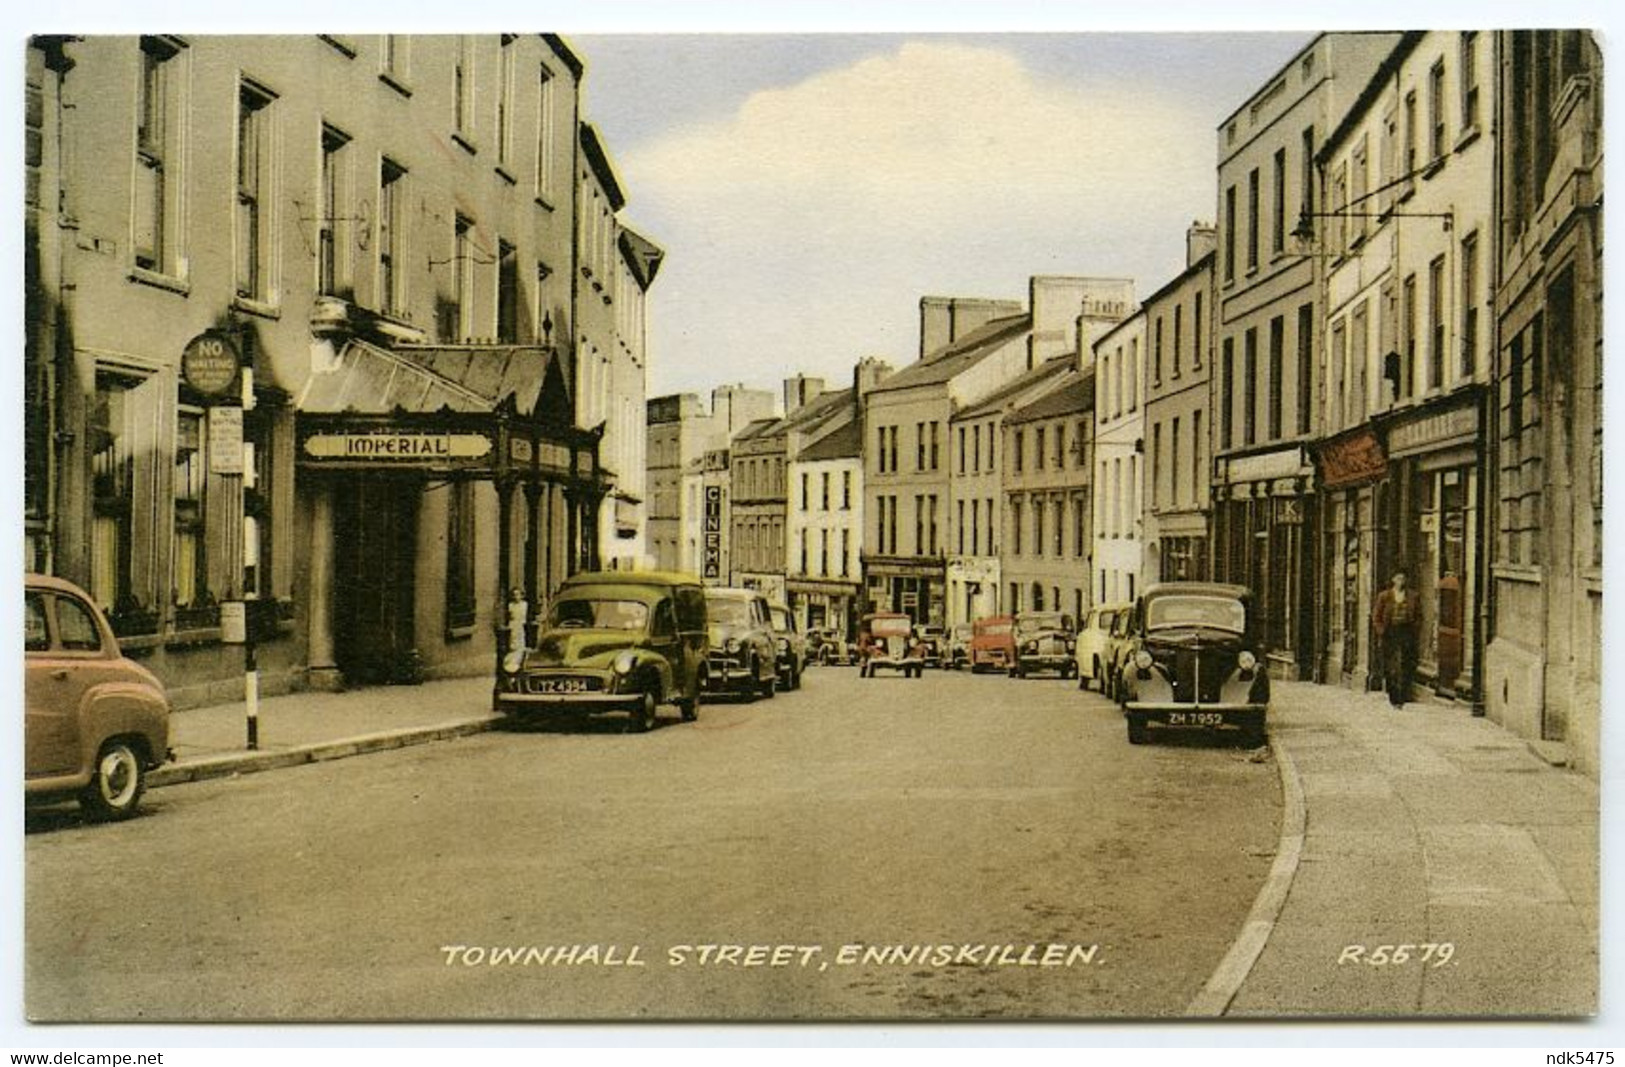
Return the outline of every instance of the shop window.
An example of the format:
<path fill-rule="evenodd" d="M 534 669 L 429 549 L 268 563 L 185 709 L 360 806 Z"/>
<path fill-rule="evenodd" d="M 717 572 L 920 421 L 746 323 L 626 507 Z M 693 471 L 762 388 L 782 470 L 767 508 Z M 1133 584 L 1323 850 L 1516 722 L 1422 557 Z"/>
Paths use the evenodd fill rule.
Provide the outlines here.
<path fill-rule="evenodd" d="M 157 570 L 154 550 L 158 540 L 157 460 L 164 417 L 174 400 L 163 392 L 159 376 L 130 375 L 106 369 L 97 372 L 95 394 L 88 425 L 92 472 L 92 512 L 90 592 L 107 613 L 120 635 L 157 632 Z"/>
<path fill-rule="evenodd" d="M 476 536 L 474 486 L 473 482 L 456 482 L 449 487 L 446 539 L 447 546 L 445 592 L 446 625 L 449 634 L 460 635 L 475 626 L 475 580 Z"/>
<path fill-rule="evenodd" d="M 207 542 L 207 482 L 208 460 L 204 410 L 182 406 L 177 419 L 172 488 L 173 508 L 172 603 L 179 614 L 207 606 L 211 599 L 208 587 Z"/>

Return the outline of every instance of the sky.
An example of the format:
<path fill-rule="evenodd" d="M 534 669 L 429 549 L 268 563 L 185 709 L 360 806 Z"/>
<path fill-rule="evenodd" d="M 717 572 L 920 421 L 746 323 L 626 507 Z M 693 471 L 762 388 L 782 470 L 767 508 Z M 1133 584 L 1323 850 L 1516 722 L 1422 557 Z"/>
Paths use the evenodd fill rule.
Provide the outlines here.
<path fill-rule="evenodd" d="M 708 390 L 733 380 L 771 389 L 798 371 L 847 385 L 857 359 L 876 354 L 900 367 L 918 357 L 918 301 L 925 295 L 1024 299 L 1031 275 L 1058 274 L 1132 278 L 1143 298 L 1184 269 L 1184 232 L 1193 221 L 1215 219 L 1216 128 L 1313 36 L 1303 33 L 683 34 L 572 34 L 568 38 L 585 62 L 583 116 L 601 132 L 629 199 L 622 220 L 667 251 L 649 298 L 649 395 Z"/>

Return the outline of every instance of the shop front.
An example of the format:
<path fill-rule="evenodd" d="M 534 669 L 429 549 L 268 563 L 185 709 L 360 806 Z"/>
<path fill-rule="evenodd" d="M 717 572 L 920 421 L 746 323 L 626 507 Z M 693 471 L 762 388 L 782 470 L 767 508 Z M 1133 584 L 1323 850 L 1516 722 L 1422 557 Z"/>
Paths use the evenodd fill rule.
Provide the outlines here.
<path fill-rule="evenodd" d="M 1478 390 L 1474 389 L 1423 410 L 1393 419 L 1385 428 L 1393 522 L 1384 528 L 1392 531 L 1391 570 L 1403 569 L 1418 592 L 1422 611 L 1417 664 L 1417 684 L 1430 686 L 1439 697 L 1474 700 L 1479 656 L 1478 610 L 1482 591 L 1478 579 L 1482 564 L 1481 481 L 1482 445 Z"/>
<path fill-rule="evenodd" d="M 905 557 L 865 559 L 865 612 L 899 612 L 908 615 L 916 625 L 944 626 L 945 615 L 945 566 L 941 559 L 916 559 Z"/>
<path fill-rule="evenodd" d="M 1308 678 L 1313 671 L 1316 614 L 1313 572 L 1315 548 L 1309 521 L 1315 503 L 1313 470 L 1303 449 L 1296 446 L 1267 453 L 1219 458 L 1215 490 L 1214 579 L 1249 586 L 1262 610 L 1261 624 L 1272 672 L 1289 679 Z"/>
<path fill-rule="evenodd" d="M 352 342 L 332 370 L 313 375 L 296 405 L 298 492 L 310 525 L 305 580 L 309 608 L 308 662 L 311 685 L 402 683 L 485 670 L 510 640 L 509 622 L 523 620 L 531 629 L 564 576 L 600 565 L 597 532 L 607 481 L 598 468 L 598 434 L 573 428 L 559 370 L 548 350 L 457 350 L 454 366 L 482 363 L 486 390 L 475 390 L 434 369 L 447 350 L 395 351 Z"/>
<path fill-rule="evenodd" d="M 859 583 L 791 578 L 786 582 L 790 609 L 803 633 L 813 629 L 830 629 L 855 641 L 856 603 L 863 590 Z"/>
<path fill-rule="evenodd" d="M 1318 622 L 1322 652 L 1316 680 L 1358 689 L 1376 686 L 1374 638 L 1370 622 L 1373 596 L 1382 581 L 1377 556 L 1387 509 L 1387 459 L 1376 429 L 1368 423 L 1313 445 L 1321 492 L 1321 567 L 1318 602 L 1323 608 Z"/>

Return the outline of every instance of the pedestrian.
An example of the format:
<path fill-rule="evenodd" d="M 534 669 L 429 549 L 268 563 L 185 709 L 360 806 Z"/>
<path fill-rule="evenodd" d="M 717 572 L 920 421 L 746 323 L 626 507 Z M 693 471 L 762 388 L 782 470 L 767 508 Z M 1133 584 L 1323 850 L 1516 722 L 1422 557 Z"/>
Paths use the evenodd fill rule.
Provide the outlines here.
<path fill-rule="evenodd" d="M 1382 660 L 1384 680 L 1391 706 L 1401 708 L 1410 698 L 1417 653 L 1417 627 L 1419 608 L 1416 595 L 1407 590 L 1407 576 L 1401 571 L 1393 575 L 1389 586 L 1378 596 L 1373 611 L 1373 624 Z"/>

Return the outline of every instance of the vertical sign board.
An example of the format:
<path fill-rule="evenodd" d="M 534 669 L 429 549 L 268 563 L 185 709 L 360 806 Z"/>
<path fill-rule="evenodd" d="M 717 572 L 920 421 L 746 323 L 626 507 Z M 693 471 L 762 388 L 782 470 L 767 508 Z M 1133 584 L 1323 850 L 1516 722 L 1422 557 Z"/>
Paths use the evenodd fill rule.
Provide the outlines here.
<path fill-rule="evenodd" d="M 222 475 L 242 475 L 244 455 L 243 430 L 243 408 L 234 406 L 216 406 L 208 408 L 208 454 L 211 473 Z"/>
<path fill-rule="evenodd" d="M 702 577 L 712 579 L 720 578 L 721 560 L 722 488 L 718 486 L 706 486 L 703 512 L 702 563 Z"/>

